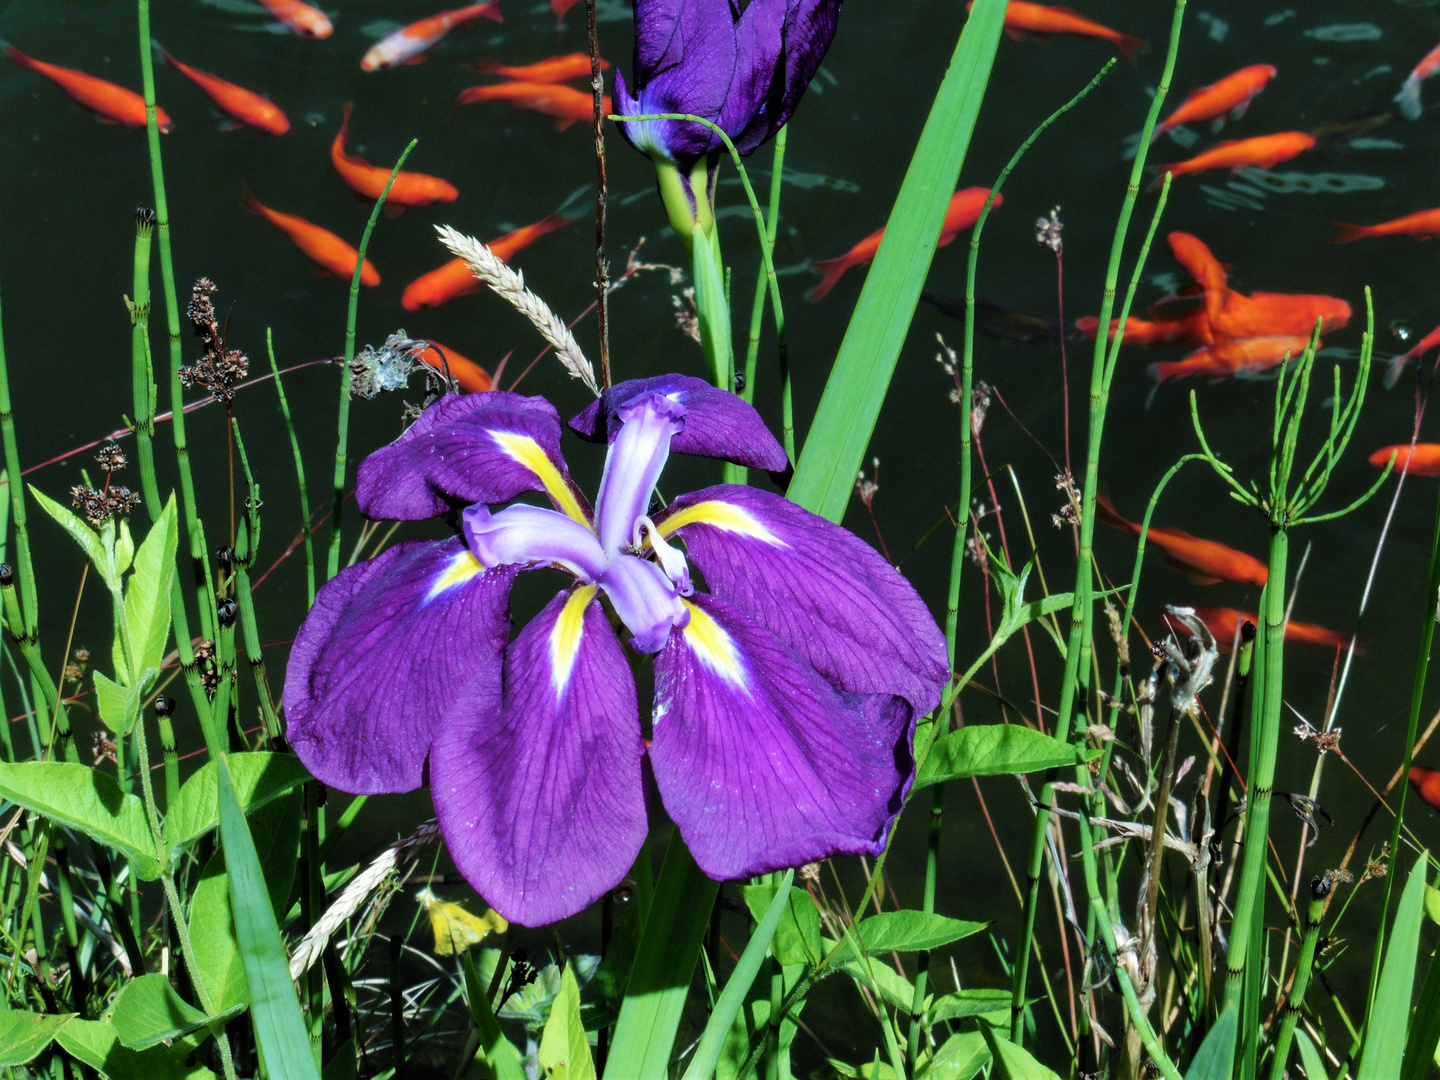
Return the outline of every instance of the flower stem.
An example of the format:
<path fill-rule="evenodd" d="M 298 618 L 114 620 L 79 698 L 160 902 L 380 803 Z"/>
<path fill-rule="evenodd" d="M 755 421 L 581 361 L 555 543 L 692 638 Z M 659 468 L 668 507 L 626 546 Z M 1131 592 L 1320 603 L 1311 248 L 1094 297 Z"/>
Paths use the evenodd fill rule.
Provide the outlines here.
<path fill-rule="evenodd" d="M 1305 915 L 1302 941 L 1291 989 L 1285 1001 L 1279 1031 L 1276 1037 L 1270 1080 L 1284 1080 L 1289 1052 L 1314 965 L 1315 954 L 1327 898 L 1332 890 L 1329 877 L 1316 877 L 1311 884 L 1312 896 Z"/>
<path fill-rule="evenodd" d="M 267 350 L 282 413 L 289 437 L 296 470 L 302 519 L 302 532 L 306 564 L 307 606 L 313 606 L 316 590 L 314 548 L 310 524 L 311 516 L 303 461 L 296 432 L 284 390 L 274 352 L 272 330 L 267 326 Z"/>

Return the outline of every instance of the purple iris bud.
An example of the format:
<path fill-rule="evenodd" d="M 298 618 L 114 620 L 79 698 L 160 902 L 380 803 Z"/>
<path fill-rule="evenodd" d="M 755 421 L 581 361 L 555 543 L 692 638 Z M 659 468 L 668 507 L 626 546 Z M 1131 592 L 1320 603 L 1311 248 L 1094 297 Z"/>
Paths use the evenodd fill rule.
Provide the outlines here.
<path fill-rule="evenodd" d="M 571 426 L 609 447 L 594 511 L 574 486 L 559 451 L 560 418 L 543 400 L 491 393 L 441 399 L 395 444 L 378 452 L 361 468 L 362 506 L 387 505 L 399 517 L 415 516 L 432 501 L 438 517 L 460 491 L 492 492 L 464 511 L 462 538 L 407 542 L 340 574 L 322 589 L 295 642 L 284 686 L 289 740 L 312 773 L 340 790 L 369 793 L 411 791 L 429 777 L 437 815 L 456 865 L 490 904 L 512 921 L 536 926 L 576 913 L 620 882 L 649 832 L 644 757 L 664 806 L 702 869 L 716 879 L 740 878 L 843 854 L 879 853 L 914 778 L 912 747 L 917 718 L 935 707 L 949 678 L 944 639 L 914 588 L 867 543 L 776 495 L 727 484 L 680 496 L 652 518 L 650 500 L 670 451 L 771 466 L 785 459 L 750 405 L 695 380 L 674 375 L 617 385 Z M 543 567 L 574 579 L 512 638 L 508 598 L 516 572 Z M 632 671 L 622 640 L 653 659 L 655 690 L 647 744 Z M 542 491 L 554 507 L 486 504 Z M 701 594 L 690 580 L 692 559 L 709 592 Z M 617 639 L 607 608 L 627 631 Z"/>

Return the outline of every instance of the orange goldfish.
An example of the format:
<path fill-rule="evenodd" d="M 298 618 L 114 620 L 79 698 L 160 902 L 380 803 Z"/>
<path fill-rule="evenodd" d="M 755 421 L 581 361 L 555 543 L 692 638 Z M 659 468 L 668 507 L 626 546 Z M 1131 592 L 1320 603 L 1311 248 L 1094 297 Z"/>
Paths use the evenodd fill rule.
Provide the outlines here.
<path fill-rule="evenodd" d="M 566 14 L 579 0 L 551 0 L 550 5 L 557 17 L 557 25 L 562 24 Z"/>
<path fill-rule="evenodd" d="M 1382 467 L 1388 464 L 1393 453 L 1395 460 L 1393 471 L 1428 477 L 1440 476 L 1440 444 L 1430 443 L 1418 443 L 1412 448 L 1408 443 L 1385 447 L 1372 454 L 1368 460 L 1373 466 Z"/>
<path fill-rule="evenodd" d="M 1154 137 L 1183 124 L 1215 119 L 1218 128 L 1227 113 L 1237 121 L 1244 114 L 1253 98 L 1260 93 L 1277 73 L 1277 68 L 1267 64 L 1258 64 L 1245 67 L 1212 84 L 1192 91 L 1175 111 L 1154 129 Z"/>
<path fill-rule="evenodd" d="M 1409 361 L 1418 358 L 1431 349 L 1440 344 L 1440 326 L 1438 326 L 1427 334 L 1412 348 L 1406 352 L 1392 358 L 1384 380 L 1384 384 L 1388 390 L 1397 382 L 1404 368 Z"/>
<path fill-rule="evenodd" d="M 1243 372 L 1263 371 L 1280 363 L 1288 356 L 1292 359 L 1297 358 L 1309 343 L 1308 335 L 1273 335 L 1238 339 L 1204 348 L 1179 361 L 1152 364 L 1148 370 L 1158 384 L 1170 379 L 1195 375 L 1228 376 Z"/>
<path fill-rule="evenodd" d="M 563 56 L 553 57 L 533 64 L 521 66 L 505 66 L 492 59 L 484 59 L 472 65 L 473 69 L 486 74 L 490 74 L 521 82 L 532 83 L 561 83 L 592 75 L 591 58 L 586 53 L 573 53 Z M 600 64 L 601 70 L 607 70 L 611 65 L 601 58 Z"/>
<path fill-rule="evenodd" d="M 1135 54 L 1147 48 L 1147 42 L 1137 37 L 1128 36 L 1085 18 L 1068 8 L 1060 6 L 1047 6 L 1025 0 L 1009 0 L 1004 18 L 1004 28 L 1007 35 L 1015 39 L 1022 39 L 1026 34 L 1043 35 L 1059 33 L 1099 38 L 1111 42 L 1128 61 L 1134 61 Z M 967 3 L 967 12 L 973 7 L 973 0 Z"/>
<path fill-rule="evenodd" d="M 1217 337 L 1241 338 L 1267 336 L 1310 335 L 1318 318 L 1322 321 L 1321 332 L 1326 333 L 1344 327 L 1352 313 L 1351 306 L 1345 300 L 1321 295 L 1264 293 L 1260 291 L 1247 297 L 1238 292 L 1228 291 L 1220 310 L 1212 319 L 1212 326 Z"/>
<path fill-rule="evenodd" d="M 183 64 L 156 44 L 155 49 L 164 62 L 199 86 L 221 110 L 239 122 L 276 135 L 284 135 L 290 128 L 290 124 L 283 110 L 262 96 L 207 72 Z"/>
<path fill-rule="evenodd" d="M 1375 225 L 1363 226 L 1344 223 L 1336 223 L 1337 233 L 1332 239 L 1332 243 L 1346 243 L 1370 237 L 1395 236 L 1405 235 L 1425 240 L 1440 234 L 1440 209 L 1432 209 L 1415 213 Z"/>
<path fill-rule="evenodd" d="M 1175 164 L 1158 166 L 1162 178 L 1166 171 L 1174 177 L 1216 169 L 1227 168 L 1236 173 L 1248 168 L 1268 169 L 1313 148 L 1315 144 L 1314 138 L 1302 132 L 1292 131 L 1239 140 L 1222 142 L 1192 158 Z M 1160 186 L 1158 178 L 1152 188 Z"/>
<path fill-rule="evenodd" d="M 261 4 L 285 26 L 293 32 L 303 37 L 314 39 L 328 38 L 333 32 L 333 26 L 329 18 L 318 8 L 298 0 L 260 0 Z"/>
<path fill-rule="evenodd" d="M 592 92 L 550 83 L 509 82 L 494 85 L 470 87 L 462 91 L 456 103 L 462 105 L 479 102 L 504 101 L 518 108 L 526 109 L 554 117 L 556 131 L 563 131 L 576 122 L 590 122 L 594 114 L 594 101 Z M 607 115 L 612 109 L 611 98 L 607 95 L 603 98 L 603 110 Z"/>
<path fill-rule="evenodd" d="M 1126 320 L 1123 344 L 1141 347 L 1159 344 L 1181 344 L 1208 345 L 1213 343 L 1209 321 L 1204 311 L 1200 310 L 1181 318 L 1169 320 L 1151 321 L 1131 317 Z M 1075 326 L 1089 339 L 1093 339 L 1098 331 L 1099 321 L 1097 317 L 1087 316 L 1076 320 Z M 1111 322 L 1110 336 L 1113 341 L 1120 320 L 1116 319 Z"/>
<path fill-rule="evenodd" d="M 142 128 L 147 125 L 144 98 L 135 92 L 82 72 L 37 60 L 6 44 L 4 48 L 5 55 L 13 62 L 29 69 L 55 82 L 80 104 L 96 113 L 102 120 Z M 158 128 L 163 132 L 171 131 L 171 120 L 164 110 L 156 106 Z"/>
<path fill-rule="evenodd" d="M 1440 809 L 1440 772 L 1421 766 L 1411 766 L 1408 777 L 1423 801 L 1435 808 Z"/>
<path fill-rule="evenodd" d="M 1420 83 L 1440 70 L 1440 45 L 1426 55 L 1412 71 L 1393 100 L 1399 104 L 1401 112 L 1407 119 L 1414 120 L 1419 119 L 1423 111 L 1420 98 Z"/>
<path fill-rule="evenodd" d="M 834 259 L 815 262 L 812 266 L 825 276 L 807 295 L 807 299 L 814 301 L 821 299 L 832 289 L 842 275 L 851 267 L 869 264 L 874 259 L 884 234 L 883 228 L 874 232 L 856 244 L 845 254 Z M 978 218 L 990 193 L 990 188 L 972 187 L 956 191 L 950 199 L 936 247 L 950 244 L 959 233 L 971 227 Z M 1003 202 L 1003 196 L 997 195 L 993 206 L 999 207 Z"/>
<path fill-rule="evenodd" d="M 1268 567 L 1256 558 L 1217 542 L 1198 538 L 1176 528 L 1159 528 L 1152 526 L 1147 533 L 1148 541 L 1161 548 L 1172 562 L 1190 572 L 1193 580 L 1206 584 L 1229 581 L 1263 587 L 1268 579 Z M 1112 526 L 1139 535 L 1143 526 L 1121 516 L 1105 494 L 1099 494 L 1096 505 L 1100 519 Z"/>
<path fill-rule="evenodd" d="M 1175 231 L 1168 234 L 1167 240 L 1175 258 L 1203 291 L 1206 315 L 1212 320 L 1218 315 L 1228 291 L 1227 276 L 1224 266 L 1215 258 L 1206 244 L 1191 234 Z"/>
<path fill-rule="evenodd" d="M 464 390 L 471 392 L 484 392 L 492 389 L 493 383 L 491 375 L 480 366 L 447 346 L 440 345 L 432 341 L 428 346 L 417 358 L 422 362 L 441 371 L 447 371 L 460 385 Z"/>
<path fill-rule="evenodd" d="M 1237 627 L 1244 621 L 1250 621 L 1263 631 L 1258 618 L 1253 614 L 1227 608 L 1195 607 L 1195 614 L 1211 632 L 1221 652 L 1229 652 L 1236 637 Z M 1352 636 L 1315 625 L 1291 621 L 1286 625 L 1285 640 L 1329 646 L 1335 648 L 1349 648 Z"/>
<path fill-rule="evenodd" d="M 345 149 L 352 106 L 346 102 L 342 112 L 342 123 L 332 143 L 331 152 L 332 163 L 344 182 L 354 190 L 369 199 L 377 199 L 384 190 L 391 173 L 391 169 L 371 165 L 361 157 L 347 153 Z M 458 190 L 448 182 L 440 178 L 417 172 L 401 171 L 396 176 L 387 198 L 387 205 L 393 203 L 399 206 L 423 206 L 435 202 L 449 202 L 458 198 Z"/>
<path fill-rule="evenodd" d="M 441 13 L 418 21 L 389 34 L 374 45 L 364 55 L 360 64 L 363 70 L 372 71 L 401 64 L 414 64 L 423 61 L 425 53 L 436 45 L 453 28 L 483 17 L 498 22 L 504 22 L 497 3 L 492 0 Z"/>
<path fill-rule="evenodd" d="M 479 291 L 483 287 L 464 261 L 457 258 L 413 281 L 404 291 L 401 302 L 403 308 L 410 311 L 436 307 L 453 298 Z M 506 261 L 544 235 L 567 225 L 578 219 L 551 214 L 537 222 L 513 231 L 489 243 L 489 247 L 499 258 Z"/>
<path fill-rule="evenodd" d="M 295 245 L 309 258 L 327 271 L 347 280 L 351 279 L 359 255 L 358 251 L 333 233 L 298 216 L 275 211 L 263 205 L 247 189 L 241 203 L 243 208 L 264 218 L 287 234 Z M 373 286 L 380 284 L 380 276 L 367 258 L 361 269 L 361 284 Z"/>

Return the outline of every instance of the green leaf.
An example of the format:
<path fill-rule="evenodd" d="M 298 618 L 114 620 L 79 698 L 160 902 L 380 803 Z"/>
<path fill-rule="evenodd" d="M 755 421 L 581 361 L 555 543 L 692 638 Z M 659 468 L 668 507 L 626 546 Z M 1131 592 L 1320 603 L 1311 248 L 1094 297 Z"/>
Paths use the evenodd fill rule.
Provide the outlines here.
<path fill-rule="evenodd" d="M 135 546 L 128 519 L 121 518 L 115 543 L 116 570 L 118 574 L 122 575 L 130 568 L 133 563 L 135 552 Z"/>
<path fill-rule="evenodd" d="M 487 1071 L 483 1074 L 489 1080 L 526 1080 L 526 1073 L 515 1048 L 503 1035 L 475 969 L 471 953 L 467 951 L 463 955 L 463 967 L 467 998 L 479 1040 L 479 1054 L 483 1055 Z"/>
<path fill-rule="evenodd" d="M 284 1076 L 289 1080 L 319 1080 L 319 1074 L 288 968 L 288 962 L 255 845 L 238 802 L 231 773 L 224 757 L 217 762 L 221 837 L 225 854 L 236 934 L 241 953 L 257 1044 L 271 1076 Z"/>
<path fill-rule="evenodd" d="M 792 889 L 793 870 L 787 870 L 778 886 L 754 886 L 746 888 L 746 901 L 750 903 L 750 889 L 768 888 L 771 893 L 770 902 L 758 920 L 756 928 L 716 1003 L 683 1080 L 706 1080 L 715 1072 L 722 1048 L 753 984 L 772 941 L 778 944 L 778 930 L 791 910 L 790 898 L 797 890 Z M 815 906 L 807 893 L 802 893 L 813 912 Z M 817 919 L 816 932 L 816 946 L 818 952 L 819 936 Z"/>
<path fill-rule="evenodd" d="M 41 1014 L 18 1010 L 0 1011 L 0 1067 L 25 1065 L 45 1049 L 75 1014 Z"/>
<path fill-rule="evenodd" d="M 146 881 L 160 877 L 161 867 L 157 859 L 143 804 L 137 796 L 122 793 L 115 778 L 90 767 L 75 763 L 53 762 L 27 762 L 18 764 L 0 763 L 0 796 L 64 825 L 78 829 L 98 842 L 120 852 L 130 860 L 138 876 Z"/>
<path fill-rule="evenodd" d="M 1414 1014 L 1411 1019 L 1400 1076 L 1402 1080 L 1423 1080 L 1430 1075 L 1431 1063 L 1440 1044 L 1440 949 L 1436 949 L 1431 957 Z M 1425 901 L 1428 909 L 1433 888 L 1427 884 Z"/>
<path fill-rule="evenodd" d="M 222 1013 L 249 1002 L 241 955 L 232 914 L 224 853 L 220 850 L 209 859 L 194 890 L 190 912 L 190 932 L 194 961 L 214 1007 Z M 256 847 L 276 917 L 288 900 L 296 871 L 301 809 L 301 793 L 297 791 L 257 812 L 252 819 L 253 834 L 259 838 Z"/>
<path fill-rule="evenodd" d="M 186 1065 L 183 1059 L 158 1046 L 143 1050 L 132 1050 L 121 1044 L 116 1029 L 108 1023 L 87 1021 L 76 1018 L 66 1024 L 55 1037 L 58 1044 L 80 1062 L 95 1069 L 110 1080 L 214 1080 L 214 1074 L 206 1067 Z"/>
<path fill-rule="evenodd" d="M 964 1031 L 951 1036 L 940 1048 L 930 1062 L 918 1076 L 924 1080 L 971 1080 L 991 1059 L 990 1049 L 980 1031 Z"/>
<path fill-rule="evenodd" d="M 1328 1080 L 1328 1073 L 1324 1062 L 1319 1051 L 1303 1029 L 1296 1028 L 1295 1039 L 1307 1080 Z"/>
<path fill-rule="evenodd" d="M 1428 852 L 1421 852 L 1404 889 L 1396 913 L 1374 998 L 1373 1012 L 1370 1016 L 1356 1080 L 1389 1080 L 1399 1075 L 1405 1047 L 1407 1021 L 1409 1017 L 1421 929 Z"/>
<path fill-rule="evenodd" d="M 1425 888 L 1424 906 L 1426 914 L 1433 922 L 1440 924 L 1440 889 L 1427 884 Z"/>
<path fill-rule="evenodd" d="M 113 681 L 99 671 L 94 672 L 94 681 L 97 705 L 103 722 L 116 734 L 129 734 L 139 716 L 145 687 L 158 673 L 156 667 L 145 668 L 142 677 L 127 687 Z"/>
<path fill-rule="evenodd" d="M 111 591 L 119 590 L 119 578 L 112 555 L 94 529 L 69 509 L 49 498 L 31 484 L 29 490 L 41 508 L 67 532 L 77 542 Z"/>
<path fill-rule="evenodd" d="M 1186 1080 L 1229 1080 L 1232 1072 L 1236 1044 L 1237 1024 L 1236 1007 L 1232 1005 L 1223 1012 L 1202 1042 L 1195 1055 L 1186 1074 Z"/>
<path fill-rule="evenodd" d="M 541 1075 L 550 1080 L 596 1080 L 596 1071 L 580 1015 L 580 990 L 571 966 L 567 963 L 561 974 L 561 989 L 551 1008 L 550 1016 L 545 1026 L 538 1050 L 538 1063 Z"/>
<path fill-rule="evenodd" d="M 359 1050 L 353 1038 L 338 1047 L 329 1061 L 322 1069 L 322 1080 L 357 1080 L 358 1070 Z"/>
<path fill-rule="evenodd" d="M 1072 766 L 1083 763 L 1097 754 L 1082 745 L 1068 743 L 1019 725 L 994 724 L 990 725 L 971 725 L 949 733 L 938 739 L 923 762 L 915 784 L 915 790 L 938 783 L 977 776 L 1018 774 Z"/>
<path fill-rule="evenodd" d="M 614 1031 L 605 1074 L 607 1080 L 664 1080 L 668 1064 L 718 885 L 699 870 L 677 830 L 669 842 Z"/>
<path fill-rule="evenodd" d="M 988 1045 L 997 1066 L 997 1074 L 1005 1080 L 1060 1080 L 1057 1074 L 1042 1064 L 1020 1046 L 998 1034 L 991 1028 L 987 1026 L 981 1028 L 981 1034 Z"/>
<path fill-rule="evenodd" d="M 863 920 L 857 928 L 863 946 L 872 953 L 925 951 L 941 947 L 983 930 L 989 923 L 963 921 L 936 914 L 913 911 L 880 912 Z"/>
<path fill-rule="evenodd" d="M 843 954 L 846 958 L 840 967 L 859 984 L 876 992 L 891 1006 L 909 1015 L 914 1006 L 915 991 L 913 983 L 888 964 L 871 958 L 857 958 L 853 949 L 848 946 Z M 823 941 L 828 951 L 836 943 L 827 938 Z M 931 1001 L 927 999 L 924 1005 L 927 1009 Z"/>
<path fill-rule="evenodd" d="M 837 1076 L 852 1080 L 898 1080 L 892 1066 L 880 1061 L 878 1053 L 871 1064 L 856 1066 L 834 1058 L 826 1060 Z"/>
<path fill-rule="evenodd" d="M 128 983 L 116 998 L 110 1020 L 124 1046 L 137 1050 L 149 1048 L 163 1041 L 174 1039 L 198 1029 L 222 1023 L 243 1011 L 243 1005 L 238 1005 L 215 1017 L 211 1017 L 185 1002 L 171 986 L 167 977 L 160 974 L 148 974 Z"/>
<path fill-rule="evenodd" d="M 253 813 L 257 808 L 295 788 L 311 777 L 295 755 L 258 751 L 228 754 L 230 770 L 237 801 L 246 814 Z M 182 786 L 164 821 L 162 831 L 174 859 L 178 850 L 215 828 L 219 821 L 218 768 L 212 760 L 200 768 Z"/>
<path fill-rule="evenodd" d="M 972 988 L 945 995 L 934 1002 L 927 1013 L 927 1017 L 932 1024 L 948 1021 L 977 1018 L 991 1024 L 1009 1024 L 1012 999 L 1012 994 L 1009 990 L 985 988 Z"/>
<path fill-rule="evenodd" d="M 815 415 L 787 495 L 789 499 L 836 523 L 843 517 L 932 259 L 950 196 L 955 189 L 988 80 L 1004 18 L 1007 0 L 976 0 L 921 135 Z"/>
<path fill-rule="evenodd" d="M 172 493 L 163 510 L 152 526 L 135 555 L 133 571 L 126 584 L 124 597 L 125 619 L 130 646 L 136 653 L 130 658 L 129 669 L 136 673 L 161 668 L 171 628 L 170 600 L 177 545 L 176 499 Z M 130 681 L 139 684 L 142 679 L 134 678 Z"/>
<path fill-rule="evenodd" d="M 731 325 L 729 309 L 726 300 L 723 274 L 716 262 L 714 251 L 706 237 L 697 231 L 691 240 L 692 258 L 692 277 L 703 348 L 716 385 L 728 389 L 731 341 Z"/>
<path fill-rule="evenodd" d="M 801 889 L 788 889 L 786 904 L 771 946 L 771 952 L 782 966 L 805 965 L 816 966 L 822 957 L 819 913 L 808 891 Z M 774 898 L 782 888 L 769 884 L 742 887 L 742 895 L 753 918 L 759 923 L 767 914 Z"/>

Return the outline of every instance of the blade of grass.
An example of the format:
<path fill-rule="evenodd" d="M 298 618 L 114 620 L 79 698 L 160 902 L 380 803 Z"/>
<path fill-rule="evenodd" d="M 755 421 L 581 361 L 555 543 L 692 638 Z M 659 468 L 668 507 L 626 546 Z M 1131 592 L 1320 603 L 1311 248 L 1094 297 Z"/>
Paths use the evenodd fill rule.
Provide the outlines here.
<path fill-rule="evenodd" d="M 1424 896 L 1429 858 L 1427 852 L 1422 852 L 1413 868 L 1400 900 L 1374 999 L 1371 1016 L 1367 1018 L 1365 1039 L 1356 1080 L 1383 1080 L 1400 1075 L 1415 977 L 1421 926 L 1424 918 Z"/>

